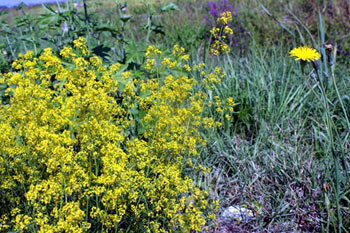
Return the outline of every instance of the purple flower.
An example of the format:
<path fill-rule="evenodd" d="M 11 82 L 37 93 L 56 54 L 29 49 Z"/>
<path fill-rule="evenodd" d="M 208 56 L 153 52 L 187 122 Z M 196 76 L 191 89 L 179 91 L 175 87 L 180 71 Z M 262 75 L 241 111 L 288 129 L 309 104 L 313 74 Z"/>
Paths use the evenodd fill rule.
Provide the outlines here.
<path fill-rule="evenodd" d="M 228 10 L 231 12 L 232 12 L 232 4 L 229 4 Z"/>
<path fill-rule="evenodd" d="M 68 32 L 68 27 L 66 22 L 64 22 L 63 27 L 62 25 L 61 29 L 64 33 Z"/>
<path fill-rule="evenodd" d="M 204 16 L 204 20 L 207 25 L 209 24 L 209 21 L 207 16 L 205 14 Z"/>
<path fill-rule="evenodd" d="M 78 4 L 76 1 L 74 4 L 73 2 L 73 7 L 77 10 L 80 8 L 78 7 L 83 7 L 83 3 Z"/>
<path fill-rule="evenodd" d="M 208 9 L 210 14 L 216 23 L 217 18 L 220 17 L 223 12 L 227 12 L 228 11 L 232 13 L 233 14 L 237 15 L 237 10 L 234 9 L 233 6 L 229 1 L 225 0 L 222 0 L 218 1 L 208 1 Z M 211 27 L 212 21 L 210 16 L 204 16 L 204 20 L 207 26 Z"/>
<path fill-rule="evenodd" d="M 217 4 L 215 0 L 212 4 L 212 9 L 211 7 L 210 13 L 214 16 L 212 17 L 217 18 Z"/>
<path fill-rule="evenodd" d="M 124 7 L 120 10 L 124 12 L 128 9 L 125 7 Z"/>
<path fill-rule="evenodd" d="M 226 9 L 227 2 L 228 1 L 225 0 L 221 1 L 220 6 L 220 7 L 223 12 L 227 10 Z"/>

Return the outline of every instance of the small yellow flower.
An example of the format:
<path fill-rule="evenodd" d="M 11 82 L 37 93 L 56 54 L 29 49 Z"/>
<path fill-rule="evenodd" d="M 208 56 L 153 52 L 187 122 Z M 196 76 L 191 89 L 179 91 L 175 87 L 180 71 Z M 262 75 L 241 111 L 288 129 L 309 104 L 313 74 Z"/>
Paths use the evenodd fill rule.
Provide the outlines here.
<path fill-rule="evenodd" d="M 224 33 L 228 34 L 233 35 L 233 31 L 230 27 L 226 25 L 224 28 Z"/>
<path fill-rule="evenodd" d="M 294 49 L 289 52 L 291 53 L 289 53 L 291 57 L 296 57 L 296 61 L 300 60 L 309 62 L 312 61 L 318 60 L 321 56 L 320 55 L 315 49 L 305 46 L 300 46 L 302 47 L 294 48 Z"/>
<path fill-rule="evenodd" d="M 219 24 L 222 23 L 223 25 L 227 25 L 229 21 L 230 23 L 232 20 L 232 13 L 228 11 L 227 12 L 223 12 L 221 15 L 221 17 L 217 19 L 217 23 Z"/>
<path fill-rule="evenodd" d="M 187 54 L 186 54 L 182 56 L 182 60 L 183 59 L 186 61 L 190 60 L 189 59 L 189 55 Z"/>
<path fill-rule="evenodd" d="M 185 64 L 184 67 L 186 71 L 191 71 L 191 67 L 187 64 Z"/>

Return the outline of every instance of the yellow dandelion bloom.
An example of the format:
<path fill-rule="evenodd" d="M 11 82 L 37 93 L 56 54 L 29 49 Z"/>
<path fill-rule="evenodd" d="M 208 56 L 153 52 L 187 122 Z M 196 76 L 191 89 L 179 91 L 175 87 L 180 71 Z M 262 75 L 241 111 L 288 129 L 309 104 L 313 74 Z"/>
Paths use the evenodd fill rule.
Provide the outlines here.
<path fill-rule="evenodd" d="M 321 57 L 319 53 L 315 49 L 305 46 L 301 46 L 303 47 L 294 48 L 294 49 L 289 52 L 291 53 L 289 53 L 291 57 L 296 57 L 296 61 L 300 60 L 309 62 L 312 61 L 317 60 Z"/>

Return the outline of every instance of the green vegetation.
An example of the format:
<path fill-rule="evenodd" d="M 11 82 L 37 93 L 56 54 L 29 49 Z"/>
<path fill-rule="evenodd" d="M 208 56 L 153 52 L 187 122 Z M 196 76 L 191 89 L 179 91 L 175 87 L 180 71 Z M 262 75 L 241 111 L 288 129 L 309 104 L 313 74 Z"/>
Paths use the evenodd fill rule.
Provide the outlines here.
<path fill-rule="evenodd" d="M 350 3 L 345 0 L 308 1 L 304 0 L 275 1 L 271 0 L 237 1 L 200 1 L 192 0 L 132 1 L 73 1 L 59 5 L 47 5 L 30 8 L 12 9 L 0 13 L 1 28 L 0 47 L 0 130 L 0 195 L 0 230 L 17 232 L 69 232 L 100 232 L 113 230 L 122 232 L 241 232 L 349 232 L 350 226 L 350 80 L 349 63 Z M 249 221 L 225 220 L 221 214 L 228 206 L 240 206 L 249 209 L 253 216 Z"/>

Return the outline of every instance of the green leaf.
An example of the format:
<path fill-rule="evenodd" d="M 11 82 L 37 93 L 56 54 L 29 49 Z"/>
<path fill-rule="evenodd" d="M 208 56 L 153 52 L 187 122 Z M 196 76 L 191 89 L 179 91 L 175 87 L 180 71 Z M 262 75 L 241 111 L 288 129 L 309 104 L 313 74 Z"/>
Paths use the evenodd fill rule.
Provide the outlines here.
<path fill-rule="evenodd" d="M 161 8 L 162 13 L 163 12 L 166 12 L 176 10 L 180 11 L 179 10 L 178 6 L 173 3 L 170 3 L 166 5 Z"/>
<path fill-rule="evenodd" d="M 125 14 L 121 16 L 120 19 L 125 23 L 128 21 L 132 18 L 132 15 L 128 14 Z"/>
<path fill-rule="evenodd" d="M 52 13 L 52 14 L 56 14 L 54 15 L 59 14 L 54 10 L 47 4 L 42 4 L 43 8 Z"/>
<path fill-rule="evenodd" d="M 104 58 L 108 56 L 109 54 L 107 53 L 111 51 L 111 48 L 102 44 L 103 45 L 99 45 L 95 47 L 92 49 L 93 53 L 102 58 Z"/>
<path fill-rule="evenodd" d="M 126 48 L 127 53 L 126 54 L 126 63 L 129 63 L 134 62 L 139 64 L 143 63 L 144 54 L 148 45 L 143 42 L 135 42 L 131 40 L 126 41 L 128 42 Z"/>
<path fill-rule="evenodd" d="M 8 11 L 0 11 L 0 17 L 4 16 L 8 14 Z"/>
<path fill-rule="evenodd" d="M 24 35 L 26 36 L 20 36 L 18 39 L 25 42 L 32 43 L 34 42 L 32 38 L 30 36 Z"/>
<path fill-rule="evenodd" d="M 94 28 L 95 32 L 100 31 L 104 32 L 102 31 L 110 32 L 114 35 L 118 34 L 120 32 L 114 28 L 107 26 L 98 26 Z"/>
<path fill-rule="evenodd" d="M 40 16 L 39 14 L 37 21 L 37 25 L 44 25 L 46 26 L 53 23 L 57 21 L 59 17 L 57 15 L 47 14 L 41 14 Z"/>
<path fill-rule="evenodd" d="M 295 34 L 291 31 L 280 21 L 272 14 L 270 13 L 260 1 L 258 1 L 258 3 L 261 7 L 264 12 L 270 17 L 274 20 L 285 30 L 291 35 L 294 37 L 295 37 Z"/>

